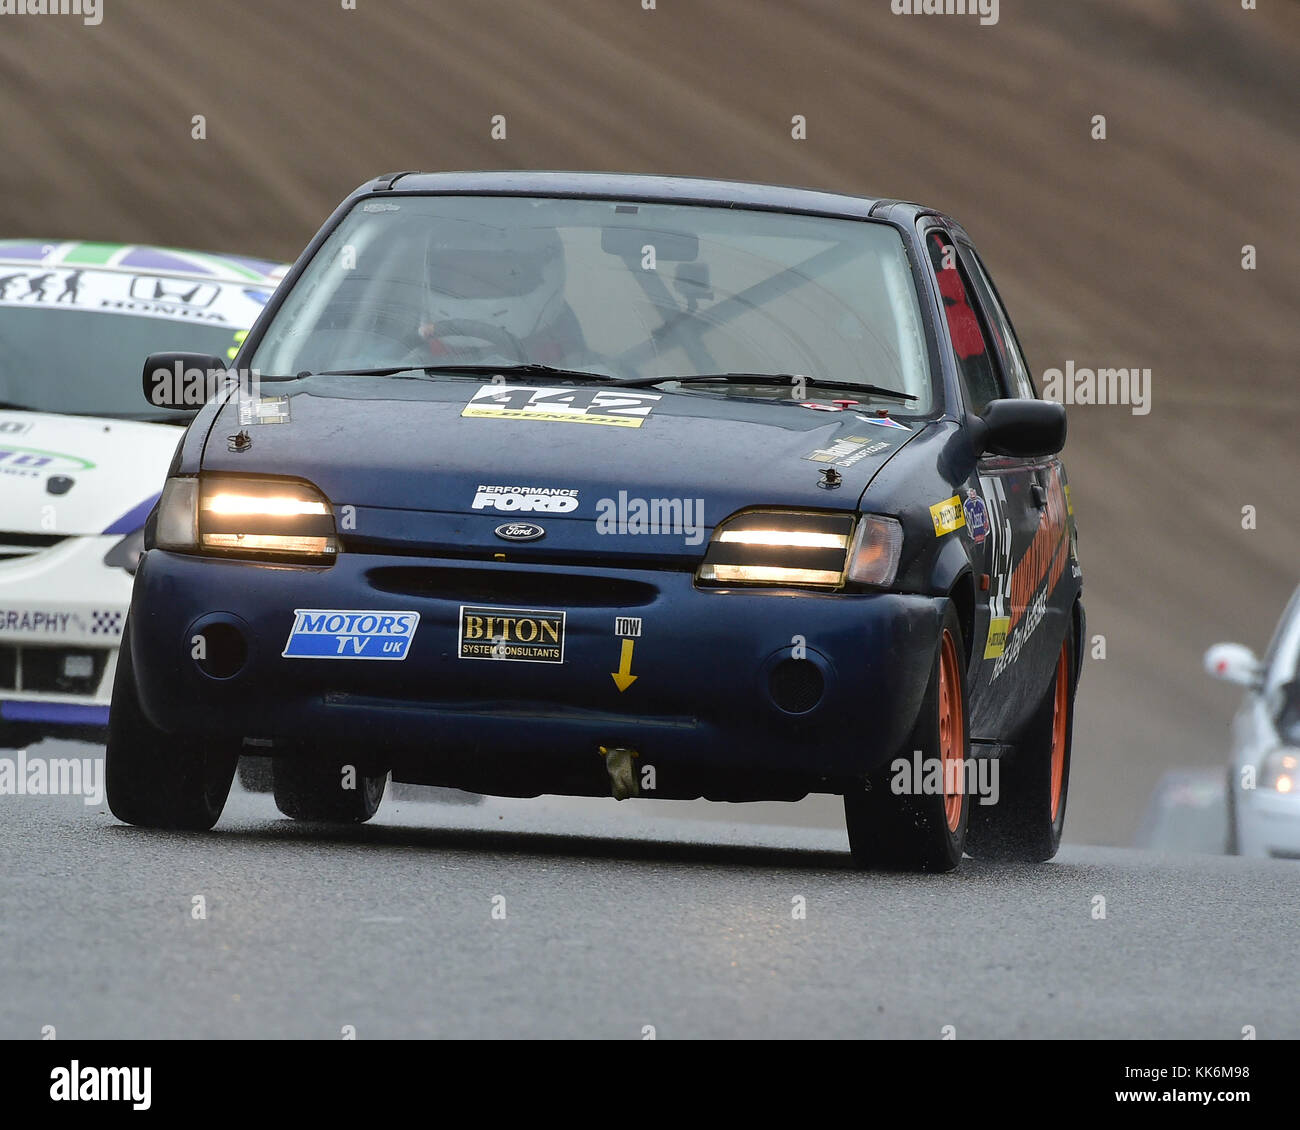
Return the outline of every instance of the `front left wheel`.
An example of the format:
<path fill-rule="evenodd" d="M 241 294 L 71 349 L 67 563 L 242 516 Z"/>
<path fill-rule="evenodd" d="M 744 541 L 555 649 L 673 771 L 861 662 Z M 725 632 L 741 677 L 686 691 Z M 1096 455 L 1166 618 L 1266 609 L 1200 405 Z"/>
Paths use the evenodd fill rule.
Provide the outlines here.
<path fill-rule="evenodd" d="M 845 815 L 853 861 L 856 867 L 938 872 L 954 870 L 962 858 L 969 813 L 965 787 L 969 748 L 969 717 L 963 636 L 955 608 L 947 607 L 928 685 L 914 730 L 900 758 L 908 767 L 891 764 L 874 775 L 863 789 L 845 796 Z"/>
<path fill-rule="evenodd" d="M 117 819 L 140 827 L 208 831 L 220 817 L 232 783 L 238 758 L 238 746 L 199 739 L 189 735 L 170 735 L 156 728 L 146 717 L 139 702 L 131 655 L 130 622 L 123 633 L 112 698 L 105 762 L 107 801 Z"/>
<path fill-rule="evenodd" d="M 1057 855 L 1064 826 L 1070 772 L 1076 673 L 1073 629 L 1066 633 L 1055 662 L 1053 677 L 1024 733 L 1018 738 L 1014 755 L 1001 769 L 1000 794 L 995 805 L 978 806 L 971 825 L 970 852 L 974 858 L 1011 862 L 1045 862 Z"/>

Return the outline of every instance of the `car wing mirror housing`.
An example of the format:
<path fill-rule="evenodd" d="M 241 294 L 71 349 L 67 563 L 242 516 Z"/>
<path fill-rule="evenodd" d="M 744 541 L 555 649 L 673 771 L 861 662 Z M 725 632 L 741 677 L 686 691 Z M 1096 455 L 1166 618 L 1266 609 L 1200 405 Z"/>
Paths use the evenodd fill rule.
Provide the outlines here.
<path fill-rule="evenodd" d="M 180 352 L 151 354 L 145 361 L 142 376 L 142 394 L 152 408 L 194 412 L 214 397 L 229 391 L 236 378 L 224 359 L 213 355 Z"/>
<path fill-rule="evenodd" d="M 1263 667 L 1259 660 L 1249 648 L 1237 643 L 1218 643 L 1208 649 L 1204 657 L 1204 663 L 1207 673 L 1216 679 L 1251 689 L 1260 689 L 1263 681 Z"/>
<path fill-rule="evenodd" d="M 1067 432 L 1067 422 L 1064 406 L 1056 402 L 1022 398 L 994 400 L 988 403 L 981 413 L 971 418 L 972 441 L 977 456 L 988 454 L 1027 458 L 1044 457 L 1059 453 L 1064 448 Z"/>

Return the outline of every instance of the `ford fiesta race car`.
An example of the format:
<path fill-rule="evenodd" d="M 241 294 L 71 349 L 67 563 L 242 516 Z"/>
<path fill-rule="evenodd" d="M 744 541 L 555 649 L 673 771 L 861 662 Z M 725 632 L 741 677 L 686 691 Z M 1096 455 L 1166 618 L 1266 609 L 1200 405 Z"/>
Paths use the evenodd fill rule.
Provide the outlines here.
<path fill-rule="evenodd" d="M 0 748 L 17 748 L 51 734 L 101 740 L 107 724 L 117 653 L 142 542 L 142 529 L 181 433 L 174 425 L 185 418 L 140 404 L 136 379 L 141 354 L 167 340 L 173 347 L 234 355 L 241 339 L 269 298 L 283 269 L 275 264 L 139 246 L 72 242 L 0 241 Z"/>
<path fill-rule="evenodd" d="M 291 818 L 360 822 L 374 815 L 388 779 L 518 797 L 545 793 L 752 800 L 842 793 L 855 863 L 947 871 L 964 853 L 1041 861 L 1056 852 L 1064 819 L 1083 618 L 1073 513 L 1059 454 L 1067 432 L 1063 407 L 1038 399 L 1005 309 L 962 227 L 919 205 L 728 182 L 593 174 L 469 173 L 387 175 L 355 191 L 313 240 L 238 352 L 239 386 L 211 399 L 188 427 L 148 525 L 113 696 L 106 779 L 111 811 L 133 825 L 207 829 L 219 818 L 241 749 L 271 756 L 276 804 Z M 144 365 L 145 398 L 158 404 L 171 372 L 220 368 L 223 359 L 155 355 Z"/>

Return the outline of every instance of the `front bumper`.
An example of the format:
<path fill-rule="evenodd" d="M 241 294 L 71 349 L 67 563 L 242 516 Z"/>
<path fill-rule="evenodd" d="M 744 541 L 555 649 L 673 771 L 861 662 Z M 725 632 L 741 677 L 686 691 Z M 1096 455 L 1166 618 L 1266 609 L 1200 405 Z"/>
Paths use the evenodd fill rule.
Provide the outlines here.
<path fill-rule="evenodd" d="M 567 567 L 345 554 L 327 569 L 279 567 L 151 550 L 139 568 L 130 616 L 132 657 L 142 709 L 165 732 L 233 740 L 249 738 L 309 755 L 340 752 L 390 769 L 400 778 L 515 795 L 609 791 L 598 747 L 628 746 L 656 770 L 656 796 L 801 795 L 823 783 L 856 780 L 898 754 L 914 724 L 928 679 L 943 616 L 944 600 L 925 596 L 699 589 L 688 572 Z M 419 624 L 404 660 L 283 658 L 298 608 L 420 613 Z M 563 663 L 458 658 L 462 606 L 564 612 Z M 234 677 L 215 679 L 193 657 L 195 637 L 209 638 L 217 623 L 247 640 L 247 657 Z M 823 689 L 813 708 L 796 714 L 778 704 L 788 700 L 773 669 L 792 658 L 814 665 Z M 614 629 L 616 617 L 639 617 L 642 632 L 628 649 Z M 621 692 L 614 674 L 637 677 Z"/>
<path fill-rule="evenodd" d="M 56 545 L 16 560 L 0 562 L 0 743 L 27 744 L 49 734 L 100 739 L 107 724 L 118 649 L 130 599 L 132 579 L 124 570 L 104 566 L 104 556 L 122 538 L 113 536 L 70 536 Z"/>

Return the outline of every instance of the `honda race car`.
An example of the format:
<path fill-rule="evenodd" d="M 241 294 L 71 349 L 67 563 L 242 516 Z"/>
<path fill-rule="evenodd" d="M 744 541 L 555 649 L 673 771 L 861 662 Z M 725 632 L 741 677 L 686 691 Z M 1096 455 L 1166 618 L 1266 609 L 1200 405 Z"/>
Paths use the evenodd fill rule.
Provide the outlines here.
<path fill-rule="evenodd" d="M 234 356 L 241 338 L 269 298 L 283 269 L 275 264 L 139 246 L 0 240 L 0 748 L 20 747 L 51 734 L 99 740 L 105 734 L 117 655 L 146 518 L 154 505 L 185 417 L 140 404 L 136 377 L 141 354 L 161 344 Z"/>
<path fill-rule="evenodd" d="M 1300 589 L 1296 590 L 1280 620 L 1270 644 L 1262 659 L 1242 644 L 1220 643 L 1207 650 L 1204 667 L 1211 676 L 1245 688 L 1246 694 L 1232 724 L 1231 756 L 1226 785 L 1228 853 L 1263 858 L 1300 859 Z"/>
<path fill-rule="evenodd" d="M 1073 510 L 1059 455 L 1067 433 L 1063 407 L 1039 399 L 1007 314 L 971 241 L 954 220 L 917 204 L 728 182 L 597 174 L 389 174 L 352 193 L 307 248 L 235 358 L 241 382 L 210 400 L 188 427 L 149 521 L 114 692 L 107 760 L 108 801 L 118 818 L 136 825 L 207 829 L 219 818 L 241 749 L 269 755 L 279 809 L 301 820 L 366 821 L 392 779 L 504 795 L 568 794 L 752 800 L 843 794 L 852 856 L 859 865 L 945 870 L 972 854 L 1042 861 L 1056 852 L 1064 820 L 1083 623 Z M 159 404 L 173 371 L 218 371 L 222 357 L 155 355 L 144 365 L 145 398 Z"/>

